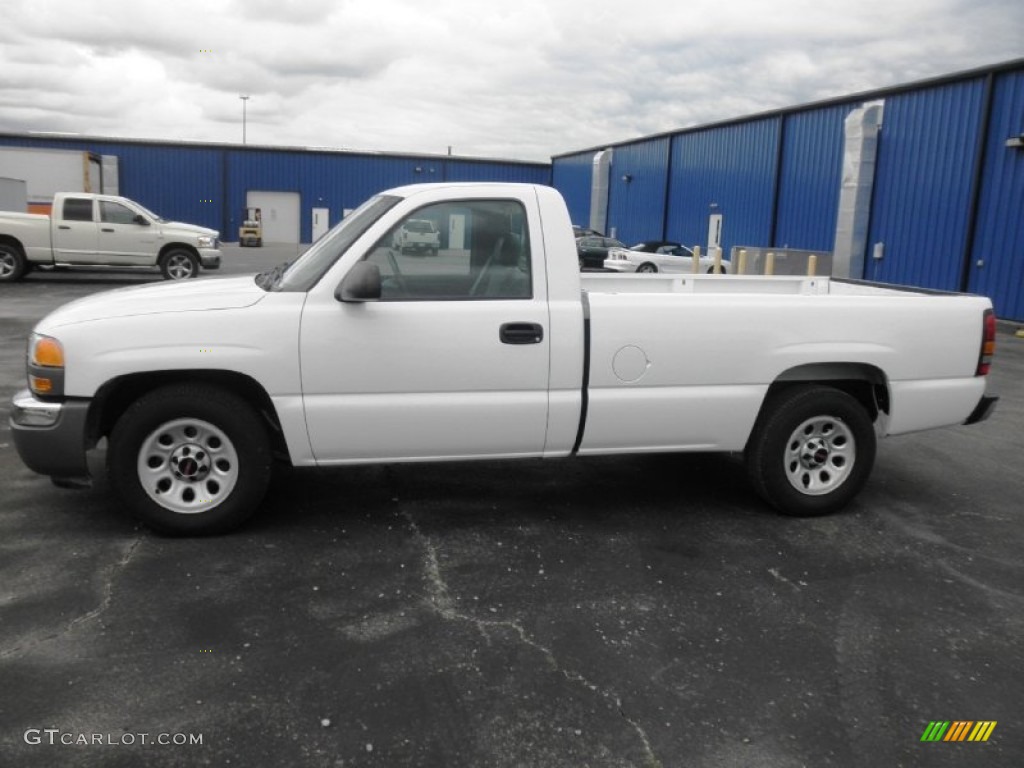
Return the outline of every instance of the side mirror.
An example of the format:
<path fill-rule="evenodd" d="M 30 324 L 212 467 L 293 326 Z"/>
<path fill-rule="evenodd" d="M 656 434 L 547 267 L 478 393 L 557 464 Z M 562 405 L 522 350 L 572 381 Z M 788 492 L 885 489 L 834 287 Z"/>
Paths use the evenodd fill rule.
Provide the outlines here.
<path fill-rule="evenodd" d="M 337 287 L 334 295 L 337 300 L 343 302 L 358 302 L 375 301 L 381 298 L 382 287 L 379 266 L 365 261 L 356 263 Z"/>
<path fill-rule="evenodd" d="M 150 222 L 141 214 L 136 214 L 134 217 L 133 222 L 139 225 L 145 226 L 149 226 Z"/>

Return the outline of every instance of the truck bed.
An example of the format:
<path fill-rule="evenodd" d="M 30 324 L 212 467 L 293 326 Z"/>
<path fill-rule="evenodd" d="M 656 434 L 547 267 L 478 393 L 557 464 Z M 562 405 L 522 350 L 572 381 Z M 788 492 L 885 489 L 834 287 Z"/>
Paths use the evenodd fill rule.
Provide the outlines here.
<path fill-rule="evenodd" d="M 581 453 L 609 453 L 625 443 L 651 450 L 742 450 L 754 419 L 771 382 L 825 378 L 848 370 L 885 385 L 890 395 L 892 416 L 879 424 L 881 434 L 896 434 L 964 422 L 984 392 L 984 378 L 973 375 L 987 299 L 957 294 L 917 291 L 825 277 L 583 274 L 580 279 L 587 298 L 591 323 L 590 410 Z"/>

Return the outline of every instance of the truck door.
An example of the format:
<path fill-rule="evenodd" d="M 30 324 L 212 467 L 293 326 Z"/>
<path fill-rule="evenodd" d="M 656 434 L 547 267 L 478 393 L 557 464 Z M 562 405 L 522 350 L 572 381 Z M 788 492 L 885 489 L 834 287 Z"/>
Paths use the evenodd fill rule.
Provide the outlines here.
<path fill-rule="evenodd" d="M 151 224 L 141 224 L 136 221 L 137 212 L 120 202 L 108 200 L 98 200 L 100 220 L 98 231 L 98 250 L 104 262 L 113 265 L 128 265 L 143 266 L 155 264 L 157 251 L 156 238 Z"/>
<path fill-rule="evenodd" d="M 64 196 L 60 210 L 53 210 L 52 226 L 54 259 L 56 263 L 81 264 L 96 263 L 97 239 L 97 226 L 94 215 L 94 198 Z"/>
<path fill-rule="evenodd" d="M 531 253 L 530 228 L 539 231 L 539 219 L 518 200 L 448 201 L 420 208 L 399 221 L 360 258 L 378 267 L 383 280 L 381 300 L 361 303 L 341 302 L 334 297 L 335 285 L 318 285 L 311 290 L 303 312 L 300 343 L 304 405 L 312 450 L 320 464 L 374 460 L 539 455 L 544 449 L 548 409 L 549 343 L 547 296 L 542 254 Z M 464 243 L 442 242 L 438 258 L 395 249 L 393 236 L 411 219 L 432 220 L 440 232 L 450 233 L 456 220 L 464 227 Z"/>

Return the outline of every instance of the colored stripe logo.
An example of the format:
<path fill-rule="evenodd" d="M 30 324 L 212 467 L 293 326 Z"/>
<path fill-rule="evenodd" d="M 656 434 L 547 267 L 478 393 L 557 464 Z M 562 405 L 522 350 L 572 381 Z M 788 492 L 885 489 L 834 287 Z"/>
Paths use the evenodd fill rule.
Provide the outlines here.
<path fill-rule="evenodd" d="M 961 742 L 965 741 L 976 742 L 983 742 L 988 741 L 998 721 L 930 721 L 919 741 L 926 742 Z"/>

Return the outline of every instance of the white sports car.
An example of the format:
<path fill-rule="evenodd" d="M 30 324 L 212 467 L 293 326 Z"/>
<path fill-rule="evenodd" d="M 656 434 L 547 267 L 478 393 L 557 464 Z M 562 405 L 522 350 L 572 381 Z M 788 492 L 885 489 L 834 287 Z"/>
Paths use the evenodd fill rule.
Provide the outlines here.
<path fill-rule="evenodd" d="M 693 251 L 685 246 L 665 246 L 652 253 L 622 249 L 610 249 L 603 265 L 605 269 L 618 272 L 658 273 L 693 273 Z M 699 272 L 713 273 L 715 261 L 713 256 L 702 254 L 699 259 Z M 721 270 L 722 274 L 731 272 L 731 262 L 724 258 L 721 262 Z"/>

